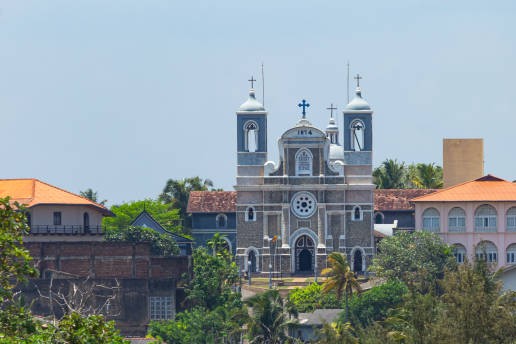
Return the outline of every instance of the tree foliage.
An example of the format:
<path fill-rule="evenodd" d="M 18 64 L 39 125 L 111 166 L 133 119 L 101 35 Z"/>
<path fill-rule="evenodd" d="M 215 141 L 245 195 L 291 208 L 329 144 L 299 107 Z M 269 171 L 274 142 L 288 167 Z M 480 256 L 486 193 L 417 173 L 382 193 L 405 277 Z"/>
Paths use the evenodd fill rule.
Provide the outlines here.
<path fill-rule="evenodd" d="M 380 166 L 374 169 L 373 174 L 373 180 L 378 189 L 403 189 L 410 188 L 433 189 L 442 188 L 443 184 L 443 172 L 441 167 L 432 163 L 415 163 L 407 165 L 403 162 L 399 162 L 395 159 L 386 159 Z"/>
<path fill-rule="evenodd" d="M 341 303 L 334 292 L 323 293 L 321 284 L 313 283 L 301 288 L 296 288 L 290 291 L 288 297 L 290 303 L 300 312 L 312 312 L 317 309 L 336 309 L 341 308 Z"/>
<path fill-rule="evenodd" d="M 297 311 L 282 299 L 278 291 L 273 289 L 260 294 L 255 295 L 247 300 L 246 304 L 252 308 L 252 315 L 248 323 L 248 336 L 250 343 L 271 344 L 281 344 L 293 340 L 287 334 L 287 329 L 289 325 L 297 323 L 292 317 L 297 317 Z"/>
<path fill-rule="evenodd" d="M 80 191 L 80 195 L 90 200 L 99 204 L 104 205 L 108 201 L 106 200 L 99 201 L 98 194 L 97 192 L 90 188 L 87 189 L 83 191 Z"/>
<path fill-rule="evenodd" d="M 417 231 L 413 233 L 402 232 L 390 237 L 383 239 L 378 246 L 378 253 L 374 259 L 370 269 L 375 272 L 377 276 L 389 279 L 395 278 L 401 280 L 410 288 L 416 288 L 422 292 L 426 292 L 437 287 L 436 281 L 444 276 L 445 269 L 455 267 L 455 261 L 452 248 L 441 240 L 436 234 L 422 231 Z"/>
<path fill-rule="evenodd" d="M 0 307 L 3 302 L 11 300 L 13 295 L 13 289 L 17 283 L 26 281 L 28 277 L 36 276 L 37 272 L 32 265 L 32 258 L 29 253 L 22 245 L 23 235 L 28 233 L 29 229 L 26 218 L 21 205 L 15 202 L 12 205 L 8 196 L 7 198 L 0 198 Z"/>
<path fill-rule="evenodd" d="M 147 211 L 155 220 L 167 230 L 172 232 L 182 234 L 181 230 L 179 210 L 177 209 L 170 209 L 170 207 L 158 201 L 150 199 L 144 199 L 146 200 L 134 201 L 112 206 L 110 210 L 116 215 L 113 217 L 105 217 L 102 224 L 106 227 L 106 231 L 122 230 L 127 228 L 143 210 Z"/>
<path fill-rule="evenodd" d="M 151 228 L 135 226 L 129 226 L 129 227 L 106 231 L 105 240 L 115 242 L 120 241 L 124 242 L 139 243 L 147 242 L 151 244 L 151 252 L 156 255 L 166 256 L 170 256 L 179 254 L 179 248 L 172 235 L 165 233 L 159 233 L 152 229 Z"/>

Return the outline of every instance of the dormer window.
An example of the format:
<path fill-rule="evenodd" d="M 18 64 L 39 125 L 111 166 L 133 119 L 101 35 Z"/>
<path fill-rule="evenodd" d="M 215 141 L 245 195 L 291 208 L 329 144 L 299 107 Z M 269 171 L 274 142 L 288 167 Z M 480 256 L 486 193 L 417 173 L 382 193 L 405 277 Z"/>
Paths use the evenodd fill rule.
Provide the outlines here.
<path fill-rule="evenodd" d="M 312 174 L 312 166 L 313 156 L 309 149 L 305 149 L 307 148 L 303 148 L 299 150 L 298 150 L 295 156 L 296 168 L 296 176 L 311 176 Z"/>
<path fill-rule="evenodd" d="M 360 151 L 364 150 L 364 135 L 365 127 L 364 123 L 360 120 L 354 120 L 351 124 L 350 128 L 351 140 L 351 150 L 356 151 Z"/>
<path fill-rule="evenodd" d="M 245 151 L 252 152 L 256 152 L 258 149 L 258 129 L 259 131 L 258 124 L 254 121 L 248 121 L 244 124 L 245 140 Z"/>

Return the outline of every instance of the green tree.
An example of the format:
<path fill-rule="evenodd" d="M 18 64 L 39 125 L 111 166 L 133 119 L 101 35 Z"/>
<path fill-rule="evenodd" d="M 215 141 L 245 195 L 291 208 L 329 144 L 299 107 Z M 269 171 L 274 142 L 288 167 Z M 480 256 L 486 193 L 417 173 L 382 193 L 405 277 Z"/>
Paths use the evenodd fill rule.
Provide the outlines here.
<path fill-rule="evenodd" d="M 407 292 L 407 287 L 401 282 L 393 280 L 374 287 L 360 294 L 360 297 L 354 298 L 350 301 L 350 318 L 353 324 L 359 325 L 365 327 L 371 324 L 375 321 L 379 321 L 383 320 L 387 317 L 390 310 L 396 308 L 402 304 L 404 300 L 404 296 Z"/>
<path fill-rule="evenodd" d="M 98 193 L 92 189 L 90 188 L 87 189 L 83 191 L 80 191 L 80 195 L 90 200 L 99 204 L 104 205 L 107 201 L 108 200 L 98 201 Z"/>
<path fill-rule="evenodd" d="M 399 189 L 406 188 L 406 170 L 404 162 L 399 162 L 395 159 L 385 159 L 380 166 L 374 169 L 373 174 L 373 178 L 374 182 L 379 189 Z"/>
<path fill-rule="evenodd" d="M 345 321 L 349 321 L 349 302 L 348 300 L 354 291 L 360 292 L 361 290 L 360 284 L 356 278 L 347 261 L 346 256 L 338 252 L 331 252 L 327 259 L 329 267 L 322 270 L 322 275 L 327 277 L 323 284 L 323 292 L 327 293 L 331 291 L 335 292 L 338 300 L 341 300 L 343 291 L 345 295 Z"/>
<path fill-rule="evenodd" d="M 179 210 L 175 209 L 171 209 L 166 205 L 158 201 L 150 199 L 135 201 L 112 206 L 110 210 L 116 215 L 113 217 L 105 217 L 102 224 L 106 227 L 106 231 L 126 229 L 135 218 L 144 210 L 148 212 L 155 220 L 167 230 L 174 233 L 183 234 L 180 222 Z"/>
<path fill-rule="evenodd" d="M 100 315 L 93 315 L 86 317 L 84 317 L 77 313 L 73 313 L 66 315 L 59 321 L 58 330 L 53 340 L 53 343 L 86 344 L 94 343 L 103 344 L 127 344 L 130 342 L 125 340 L 120 336 L 119 331 L 115 329 L 114 321 L 105 321 L 104 317 Z"/>
<path fill-rule="evenodd" d="M 378 246 L 378 253 L 373 260 L 370 270 L 375 272 L 377 276 L 389 279 L 393 278 L 401 280 L 410 288 L 415 288 L 423 292 L 434 291 L 437 285 L 437 280 L 443 278 L 445 269 L 449 268 L 451 269 L 456 266 L 452 248 L 441 240 L 436 234 L 422 231 L 417 231 L 413 233 L 402 232 L 390 237 L 383 239 Z"/>
<path fill-rule="evenodd" d="M 226 236 L 223 235 L 217 232 L 218 233 L 215 233 L 211 239 L 207 241 L 207 246 L 212 250 L 213 254 L 213 255 L 217 255 L 222 256 L 228 259 L 230 258 L 230 253 L 228 249 L 227 241 L 225 240 Z"/>
<path fill-rule="evenodd" d="M 297 313 L 295 309 L 284 303 L 278 291 L 274 290 L 268 290 L 261 294 L 254 295 L 246 301 L 246 304 L 252 308 L 252 315 L 249 320 L 248 325 L 248 335 L 250 343 L 271 344 L 281 344 L 293 340 L 288 335 L 288 327 L 296 323 L 292 316 L 297 317 Z"/>
<path fill-rule="evenodd" d="M 416 188 L 427 189 L 435 189 L 442 188 L 443 184 L 443 172 L 442 167 L 438 166 L 433 163 L 428 164 L 424 163 L 417 163 L 409 166 L 409 170 L 410 180 L 411 184 Z"/>
<path fill-rule="evenodd" d="M 337 323 L 324 323 L 320 330 L 316 331 L 317 335 L 317 339 L 316 343 L 321 344 L 358 344 L 359 342 L 357 338 L 354 335 L 352 326 L 348 323 Z"/>
<path fill-rule="evenodd" d="M 213 182 L 209 179 L 204 180 L 197 176 L 195 177 L 185 178 L 181 180 L 170 179 L 167 181 L 163 190 L 159 197 L 159 201 L 170 206 L 173 209 L 178 209 L 180 217 L 183 221 L 184 226 L 189 229 L 191 226 L 191 220 L 187 215 L 186 211 L 189 197 L 191 191 L 207 191 L 208 189 L 213 187 Z"/>
<path fill-rule="evenodd" d="M 12 203 L 8 197 L 6 198 L 0 198 L 0 307 L 5 302 L 11 300 L 13 296 L 13 289 L 17 283 L 27 281 L 28 277 L 33 277 L 37 275 L 37 271 L 32 265 L 32 258 L 29 253 L 23 246 L 23 235 L 27 234 L 29 230 L 24 212 L 24 208 L 16 202 Z"/>
<path fill-rule="evenodd" d="M 313 283 L 301 288 L 296 288 L 290 291 L 288 297 L 289 302 L 300 312 L 312 312 L 317 309 L 337 309 L 341 307 L 341 303 L 334 292 L 323 293 L 321 284 Z"/>
<path fill-rule="evenodd" d="M 105 240 L 115 242 L 120 241 L 124 242 L 139 243 L 147 242 L 151 244 L 151 252 L 156 255 L 167 256 L 175 255 L 179 254 L 179 248 L 172 235 L 165 233 L 159 233 L 152 229 L 151 228 L 135 226 L 129 226 L 129 227 L 116 230 L 108 230 L 105 235 Z"/>

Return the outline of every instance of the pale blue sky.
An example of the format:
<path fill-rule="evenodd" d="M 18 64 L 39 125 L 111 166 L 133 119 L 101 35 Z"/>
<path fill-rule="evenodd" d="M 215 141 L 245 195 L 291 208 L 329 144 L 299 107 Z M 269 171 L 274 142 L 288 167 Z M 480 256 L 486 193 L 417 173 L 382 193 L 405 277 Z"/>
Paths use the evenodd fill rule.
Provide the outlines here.
<path fill-rule="evenodd" d="M 326 107 L 332 102 L 341 112 L 346 103 L 346 62 L 350 60 L 351 72 L 363 75 L 363 94 L 374 109 L 374 160 L 376 165 L 388 157 L 409 162 L 442 162 L 442 138 L 484 137 L 486 172 L 511 180 L 516 179 L 516 160 L 513 153 L 516 122 L 516 3 L 512 1 L 294 1 L 78 1 L 10 1 L 0 0 L 0 123 L 3 153 L 0 178 L 34 177 L 75 192 L 91 187 L 111 204 L 157 196 L 168 179 L 199 175 L 213 180 L 216 186 L 230 190 L 235 181 L 236 140 L 235 110 L 246 100 L 251 74 L 259 79 L 261 62 L 265 63 L 266 107 L 269 112 L 269 159 L 277 160 L 277 138 L 299 119 L 298 101 L 305 97 L 311 104 L 307 117 L 317 126 L 325 128 L 329 117 Z"/>

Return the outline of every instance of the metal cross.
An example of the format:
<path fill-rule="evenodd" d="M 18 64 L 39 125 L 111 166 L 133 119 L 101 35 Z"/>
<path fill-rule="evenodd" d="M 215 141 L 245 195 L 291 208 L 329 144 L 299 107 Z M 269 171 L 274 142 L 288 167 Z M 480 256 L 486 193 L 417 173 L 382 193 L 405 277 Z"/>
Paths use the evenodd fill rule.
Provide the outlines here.
<path fill-rule="evenodd" d="M 337 108 L 332 106 L 334 105 L 332 103 L 329 108 L 327 108 L 325 109 L 330 110 L 331 119 L 332 117 L 333 119 L 333 110 L 337 110 Z"/>
<path fill-rule="evenodd" d="M 357 79 L 357 87 L 360 87 L 360 79 L 362 79 L 362 78 L 357 72 L 357 74 L 354 78 L 356 81 Z"/>
<path fill-rule="evenodd" d="M 254 82 L 257 80 L 253 78 L 253 76 L 250 77 L 252 78 L 247 81 L 251 82 L 251 88 L 253 88 L 254 84 Z"/>
<path fill-rule="evenodd" d="M 306 118 L 306 107 L 309 107 L 310 106 L 309 102 L 308 104 L 304 98 L 298 105 L 298 107 L 302 107 L 303 108 L 302 115 L 303 113 L 303 118 Z"/>

